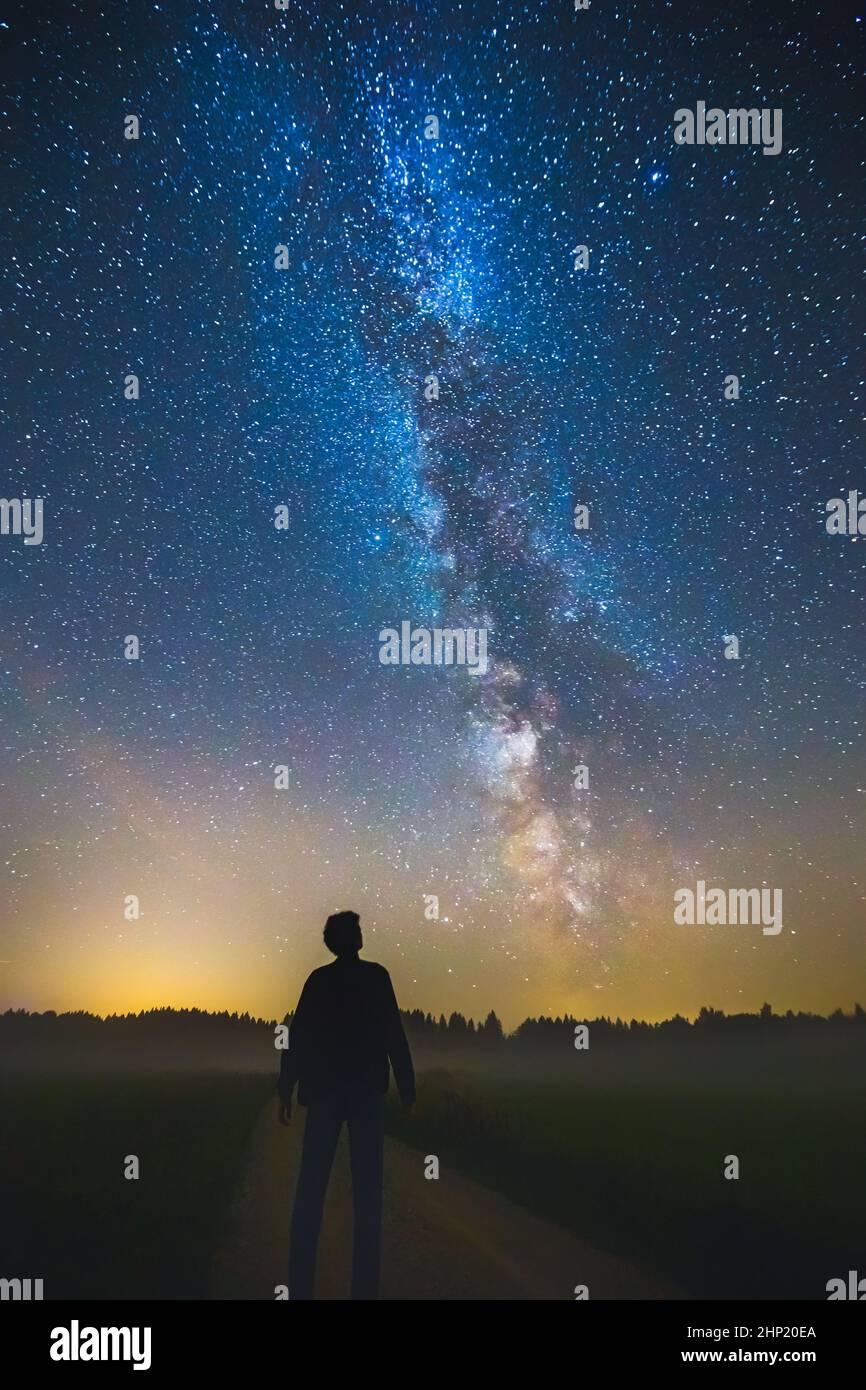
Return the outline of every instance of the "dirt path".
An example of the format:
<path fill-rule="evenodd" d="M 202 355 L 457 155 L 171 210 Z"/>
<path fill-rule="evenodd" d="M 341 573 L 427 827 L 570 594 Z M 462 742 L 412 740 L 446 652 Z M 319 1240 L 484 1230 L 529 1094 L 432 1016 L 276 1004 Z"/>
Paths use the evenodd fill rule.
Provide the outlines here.
<path fill-rule="evenodd" d="M 574 1299 L 574 1285 L 587 1284 L 591 1299 L 653 1299 L 682 1297 L 676 1289 L 652 1279 L 627 1262 L 604 1253 L 484 1187 L 442 1167 L 439 1180 L 425 1180 L 423 1154 L 386 1137 L 382 1298 L 393 1300 Z M 265 1107 L 253 1137 L 247 1171 L 231 1213 L 226 1240 L 214 1263 L 210 1292 L 215 1299 L 274 1299 L 274 1286 L 286 1282 L 289 1222 L 303 1127 L 303 1111 L 295 1110 L 289 1130 L 278 1125 L 275 1102 Z M 343 1300 L 348 1294 L 351 1234 L 351 1198 L 345 1133 L 337 1154 L 327 1201 L 317 1268 L 317 1298 Z"/>

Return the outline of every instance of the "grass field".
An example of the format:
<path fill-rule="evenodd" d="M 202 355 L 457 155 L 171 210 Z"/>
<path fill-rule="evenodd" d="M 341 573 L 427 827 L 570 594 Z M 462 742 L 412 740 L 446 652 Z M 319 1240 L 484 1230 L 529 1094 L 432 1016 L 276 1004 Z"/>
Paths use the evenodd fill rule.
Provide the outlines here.
<path fill-rule="evenodd" d="M 3 1081 L 0 1091 L 0 1183 L 4 1196 L 0 1255 L 3 1275 L 44 1279 L 44 1298 L 205 1298 L 210 1264 L 244 1163 L 247 1140 L 265 1099 L 274 1090 L 271 1077 L 223 1075 L 121 1077 L 115 1074 L 92 1079 L 68 1075 Z M 123 1178 L 126 1155 L 140 1158 L 140 1179 Z"/>
<path fill-rule="evenodd" d="M 626 1257 L 648 1273 L 670 1280 L 691 1297 L 824 1299 L 826 1280 L 866 1266 L 866 1113 L 858 1069 L 828 1059 L 760 1069 L 751 1056 L 736 1067 L 729 1050 L 710 1067 L 676 1071 L 668 1057 L 636 1069 L 634 1060 L 608 1063 L 588 1080 L 535 1064 L 521 1075 L 439 1068 L 420 1074 L 418 1114 L 407 1116 L 392 1102 L 388 1124 L 394 1136 L 612 1254 Z M 46 1298 L 199 1298 L 207 1296 L 209 1271 L 246 1161 L 249 1136 L 274 1086 L 273 1076 L 226 1074 L 127 1076 L 116 1073 L 98 1077 L 30 1075 L 0 1084 L 0 1183 L 5 1200 L 0 1247 L 0 1276 L 44 1279 Z M 724 1180 L 724 1159 L 734 1153 L 741 1163 L 738 1181 Z M 139 1158 L 141 1177 L 133 1182 L 123 1178 L 126 1156 Z"/>
<path fill-rule="evenodd" d="M 866 1116 L 860 1087 L 788 1086 L 752 1084 L 652 1081 L 609 1077 L 604 1085 L 582 1084 L 575 1079 L 494 1077 L 458 1072 L 432 1072 L 421 1080 L 417 1117 L 407 1118 L 391 1109 L 391 1133 L 605 1249 L 672 1278 L 691 1296 L 699 1298 L 826 1298 L 826 1280 L 854 1268 L 866 1269 Z M 724 1157 L 733 1154 L 741 1160 L 739 1180 L 724 1179 Z"/>

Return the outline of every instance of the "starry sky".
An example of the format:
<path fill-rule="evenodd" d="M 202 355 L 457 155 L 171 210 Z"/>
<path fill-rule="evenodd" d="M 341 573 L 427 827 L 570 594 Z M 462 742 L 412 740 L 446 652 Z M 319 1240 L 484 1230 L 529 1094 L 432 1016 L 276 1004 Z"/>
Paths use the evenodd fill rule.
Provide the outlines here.
<path fill-rule="evenodd" d="M 402 1007 L 501 1015 L 509 1025 L 538 1012 L 660 1017 L 701 1007 L 847 1009 L 864 990 L 864 575 L 866 541 L 826 533 L 825 503 L 865 484 L 862 446 L 862 32 L 856 8 L 788 2 L 716 7 L 702 3 L 464 3 L 229 0 L 46 4 L 15 5 L 2 28 L 6 173 L 2 496 L 44 498 L 44 543 L 0 536 L 0 1006 L 117 1011 L 174 1003 L 282 1015 L 323 953 L 320 931 L 328 911 L 358 909 L 369 955 L 390 968 Z M 489 672 L 381 665 L 378 633 L 401 623 L 488 628 Z M 784 929 L 674 925 L 673 893 L 694 883 L 784 890 Z M 696 104 L 782 108 L 785 148 L 675 145 L 674 110 Z M 575 504 L 590 507 L 589 530 L 574 530 Z M 140 117 L 140 139 L 123 139 L 126 115 Z M 124 399 L 127 374 L 140 377 L 140 400 Z M 740 400 L 723 398 L 729 373 L 740 376 Z M 140 637 L 140 660 L 123 658 L 127 635 Z M 727 634 L 739 636 L 740 660 L 724 659 Z M 128 894 L 140 897 L 140 919 L 123 917 Z M 588 269 L 574 270 L 575 245 L 589 247 Z M 425 917 L 425 894 L 439 897 L 439 920 Z"/>

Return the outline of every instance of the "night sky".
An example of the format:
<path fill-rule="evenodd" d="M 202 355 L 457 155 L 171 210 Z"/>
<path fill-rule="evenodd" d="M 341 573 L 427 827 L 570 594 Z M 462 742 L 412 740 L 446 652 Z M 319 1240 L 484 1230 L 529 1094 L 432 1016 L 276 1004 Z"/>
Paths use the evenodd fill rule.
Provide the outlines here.
<path fill-rule="evenodd" d="M 863 27 L 847 6 L 635 3 L 417 3 L 239 0 L 98 4 L 16 5 L 2 30 L 6 172 L 2 496 L 44 498 L 44 543 L 0 535 L 0 847 L 2 931 L 0 1006 L 118 1011 L 172 1003 L 282 1015 L 323 953 L 320 931 L 328 911 L 359 910 L 368 954 L 390 968 L 402 1006 L 518 1019 L 539 1012 L 660 1017 L 701 1007 L 845 1009 L 864 994 L 864 571 L 866 539 L 827 534 L 826 502 L 866 486 L 863 449 Z M 402 623 L 488 628 L 490 671 L 381 665 L 379 631 Z M 696 882 L 784 890 L 784 928 L 674 925 L 673 892 Z M 707 106 L 782 108 L 785 147 L 675 145 L 674 111 Z M 589 530 L 574 530 L 575 504 L 590 507 Z M 140 377 L 140 400 L 124 399 L 127 374 Z M 739 375 L 740 399 L 724 399 L 726 375 Z M 123 917 L 128 894 L 140 896 L 140 920 Z M 140 117 L 140 139 L 124 139 L 126 115 Z M 729 634 L 740 637 L 740 661 L 724 658 Z M 129 634 L 140 637 L 140 660 L 124 659 Z M 425 895 L 439 896 L 439 920 L 425 918 Z M 588 269 L 574 270 L 576 245 L 589 247 Z"/>

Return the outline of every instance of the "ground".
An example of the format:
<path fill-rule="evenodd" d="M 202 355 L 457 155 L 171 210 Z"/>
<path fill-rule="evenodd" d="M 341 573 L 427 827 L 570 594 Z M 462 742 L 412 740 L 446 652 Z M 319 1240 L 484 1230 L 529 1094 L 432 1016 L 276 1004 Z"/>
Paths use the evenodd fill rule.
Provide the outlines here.
<path fill-rule="evenodd" d="M 590 1299 L 643 1299 L 678 1298 L 678 1291 L 627 1262 L 603 1252 L 480 1185 L 442 1166 L 438 1180 L 424 1178 L 424 1154 L 388 1137 L 386 1141 L 382 1298 L 392 1300 L 573 1300 L 575 1285 L 588 1285 Z M 296 1107 L 290 1128 L 278 1125 L 276 1101 L 265 1107 L 253 1135 L 245 1173 L 230 1214 L 226 1239 L 217 1255 L 212 1273 L 211 1296 L 218 1299 L 274 1299 L 274 1287 L 287 1281 L 289 1223 L 305 1112 Z M 319 1251 L 317 1298 L 334 1300 L 348 1297 L 351 1231 L 351 1197 L 347 1147 L 344 1135 L 336 1158 Z"/>

